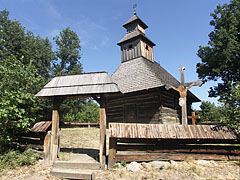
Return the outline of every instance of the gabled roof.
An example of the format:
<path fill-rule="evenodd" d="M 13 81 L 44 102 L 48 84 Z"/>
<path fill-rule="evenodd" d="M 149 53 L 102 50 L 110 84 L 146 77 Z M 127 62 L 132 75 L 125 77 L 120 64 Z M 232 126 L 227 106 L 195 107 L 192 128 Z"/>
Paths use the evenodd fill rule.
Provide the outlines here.
<path fill-rule="evenodd" d="M 125 93 L 129 93 L 139 91 L 171 85 L 176 87 L 180 85 L 180 82 L 178 81 L 162 67 L 158 63 L 149 61 L 143 57 L 139 57 L 139 58 L 134 59 L 121 63 L 117 70 L 112 74 L 112 81 L 117 84 L 121 92 L 125 94 Z M 195 102 L 200 101 L 200 100 L 189 91 L 188 90 L 188 94 L 193 97 Z"/>
<path fill-rule="evenodd" d="M 41 91 L 36 94 L 37 97 L 46 97 L 61 96 L 82 95 L 100 94 L 113 93 L 119 92 L 119 90 L 117 86 L 114 82 L 113 83 L 109 74 L 105 72 L 98 72 L 96 73 L 90 73 L 74 75 L 61 76 L 53 78 Z"/>
<path fill-rule="evenodd" d="M 129 33 L 128 33 L 116 44 L 120 45 L 126 42 L 130 42 L 128 41 L 136 39 L 141 39 L 147 42 L 149 45 L 154 46 L 156 45 L 148 38 L 147 38 L 145 34 L 138 30 L 134 30 L 136 31 L 133 31 Z"/>
<path fill-rule="evenodd" d="M 136 15 L 132 16 L 123 26 L 125 28 L 127 28 L 128 25 L 134 22 L 135 22 L 139 23 L 141 27 L 145 29 L 149 27 Z"/>

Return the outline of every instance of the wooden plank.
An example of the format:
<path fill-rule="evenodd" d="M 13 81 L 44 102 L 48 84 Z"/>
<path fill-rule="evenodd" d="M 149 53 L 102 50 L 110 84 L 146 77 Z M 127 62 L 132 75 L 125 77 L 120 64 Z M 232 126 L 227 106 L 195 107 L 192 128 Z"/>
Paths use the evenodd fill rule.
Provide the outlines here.
<path fill-rule="evenodd" d="M 113 132 L 116 134 L 112 137 L 125 138 L 142 138 L 149 139 L 153 138 L 164 139 L 194 139 L 198 140 L 203 139 L 214 139 L 219 140 L 224 138 L 224 139 L 228 140 L 232 139 L 233 140 L 238 140 L 238 137 L 232 132 L 226 132 L 226 135 L 223 130 L 216 130 L 212 129 L 216 126 L 202 125 L 179 125 L 171 124 L 173 125 L 167 124 L 148 124 L 126 123 L 117 123 L 113 126 L 111 126 L 111 132 Z"/>
<path fill-rule="evenodd" d="M 142 154 L 117 154 L 116 157 L 116 162 L 120 162 L 123 160 L 125 160 L 127 162 L 137 161 L 138 162 L 146 161 L 161 160 L 179 160 L 183 161 L 189 158 L 197 160 L 203 160 L 201 159 L 208 160 L 230 160 L 228 159 L 235 160 L 240 160 L 240 156 L 230 156 L 224 155 L 206 154 L 202 154 L 184 153 L 174 153 L 176 154 L 166 153 L 157 154 L 151 153 L 152 154 L 146 153 Z"/>
<path fill-rule="evenodd" d="M 192 152 L 199 153 L 203 153 L 208 154 L 206 153 L 219 154 L 231 154 L 240 155 L 240 146 L 233 146 L 213 145 L 184 145 L 172 144 L 160 143 L 156 145 L 148 144 L 118 144 L 116 147 L 117 151 L 137 151 L 165 152 L 181 152 L 188 153 Z"/>
<path fill-rule="evenodd" d="M 110 138 L 109 141 L 109 149 L 108 164 L 108 169 L 109 169 L 113 168 L 116 162 L 115 159 L 116 153 L 117 139 L 115 138 Z"/>

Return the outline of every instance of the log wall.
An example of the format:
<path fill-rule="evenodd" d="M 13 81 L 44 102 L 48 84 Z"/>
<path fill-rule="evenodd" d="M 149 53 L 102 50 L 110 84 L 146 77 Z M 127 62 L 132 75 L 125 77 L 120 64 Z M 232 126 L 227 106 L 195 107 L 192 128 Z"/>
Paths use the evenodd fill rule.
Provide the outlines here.
<path fill-rule="evenodd" d="M 116 97 L 112 97 L 107 99 L 107 108 L 106 106 L 107 120 L 109 122 L 142 123 L 161 123 L 171 124 L 180 122 L 181 113 L 180 108 L 178 104 L 178 95 L 173 92 L 169 92 L 164 89 L 156 89 L 158 90 L 144 92 L 140 93 L 133 93 L 129 95 L 124 95 Z"/>

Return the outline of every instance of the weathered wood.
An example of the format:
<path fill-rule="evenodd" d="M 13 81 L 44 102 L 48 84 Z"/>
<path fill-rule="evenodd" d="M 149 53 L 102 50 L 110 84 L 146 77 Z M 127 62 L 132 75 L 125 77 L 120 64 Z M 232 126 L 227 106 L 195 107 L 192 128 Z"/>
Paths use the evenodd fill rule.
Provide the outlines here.
<path fill-rule="evenodd" d="M 123 160 L 127 162 L 137 161 L 138 162 L 146 161 L 161 160 L 185 160 L 189 158 L 197 160 L 199 159 L 212 160 L 240 160 L 240 156 L 223 155 L 209 154 L 202 154 L 184 153 L 162 153 L 158 154 L 150 153 L 146 153 L 142 154 L 117 154 L 115 160 L 117 161 L 115 162 L 120 162 Z"/>
<path fill-rule="evenodd" d="M 116 161 L 115 162 L 116 151 L 117 143 L 117 139 L 113 138 L 110 138 L 109 141 L 109 149 L 108 164 L 108 169 L 114 168 L 112 167 L 115 165 Z"/>
<path fill-rule="evenodd" d="M 99 158 L 101 166 L 104 170 L 105 167 L 106 159 L 106 113 L 105 106 L 106 108 L 105 97 L 103 96 L 101 96 L 100 113 L 100 145 Z"/>
<path fill-rule="evenodd" d="M 47 167 L 48 166 L 50 165 L 50 151 L 51 137 L 51 133 L 52 132 L 48 131 L 45 137 L 44 142 L 44 153 L 43 157 L 44 163 Z"/>
<path fill-rule="evenodd" d="M 234 140 L 239 141 L 239 138 L 237 134 L 232 130 L 228 129 L 228 128 L 223 126 L 207 125 L 178 125 L 156 124 L 158 125 L 150 124 L 125 123 L 111 123 L 109 124 L 110 132 L 110 137 L 121 138 L 134 138 L 157 139 L 186 139 L 205 140 L 210 139 L 218 141 L 221 140 Z M 204 132 L 202 127 L 206 127 Z M 159 128 L 161 128 L 161 134 L 159 130 Z M 151 130 L 148 129 L 150 128 Z"/>
<path fill-rule="evenodd" d="M 51 139 L 50 156 L 50 166 L 52 166 L 54 161 L 55 161 L 57 157 L 58 147 L 59 128 L 59 109 L 61 102 L 62 104 L 63 99 L 57 98 L 53 100 L 53 105 L 52 118 L 52 122 Z"/>
<path fill-rule="evenodd" d="M 239 154 L 240 156 L 240 146 L 220 145 L 199 145 L 195 144 L 187 145 L 177 145 L 179 144 L 170 145 L 165 143 L 161 144 L 160 143 L 158 144 L 153 145 L 151 144 L 118 144 L 116 147 L 117 151 L 153 151 L 164 152 L 170 150 L 177 152 L 196 152 L 201 153 L 205 152 L 206 153 L 210 153 L 231 154 Z"/>
<path fill-rule="evenodd" d="M 86 123 L 82 123 L 68 122 L 64 122 L 64 128 L 65 126 L 68 127 L 76 127 L 74 126 L 83 127 L 87 127 L 85 126 L 90 127 L 88 126 L 93 127 L 98 127 L 101 125 L 98 123 L 89 123 L 91 122 Z"/>

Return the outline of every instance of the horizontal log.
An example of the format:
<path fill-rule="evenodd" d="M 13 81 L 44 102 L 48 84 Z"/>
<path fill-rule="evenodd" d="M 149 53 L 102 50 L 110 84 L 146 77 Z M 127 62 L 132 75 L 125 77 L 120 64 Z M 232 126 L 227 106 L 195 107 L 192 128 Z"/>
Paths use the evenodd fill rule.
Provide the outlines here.
<path fill-rule="evenodd" d="M 202 154 L 184 153 L 161 153 L 157 154 L 151 153 L 146 153 L 142 154 L 117 154 L 115 158 L 115 161 L 118 162 L 124 161 L 129 162 L 135 161 L 140 162 L 146 161 L 161 160 L 181 160 L 181 161 L 185 160 L 189 158 L 197 160 L 202 160 L 200 159 L 209 160 L 240 160 L 240 156 L 223 155 L 209 154 Z"/>
<path fill-rule="evenodd" d="M 178 145 L 185 144 L 183 145 L 190 144 L 221 144 L 225 145 L 230 144 L 236 144 L 238 147 L 240 143 L 240 139 L 236 140 L 232 139 L 198 139 L 200 140 L 196 139 L 137 139 L 131 138 L 133 139 L 125 138 L 118 138 L 118 142 L 129 143 L 139 143 L 156 144 L 174 144 Z"/>
<path fill-rule="evenodd" d="M 240 156 L 240 146 L 230 146 L 210 145 L 166 145 L 168 144 L 160 145 L 152 145 L 144 144 L 140 145 L 118 144 L 117 146 L 117 150 L 120 151 L 156 151 L 163 152 L 171 150 L 171 151 L 178 152 L 187 152 L 210 153 L 214 153 L 219 154 L 217 153 L 226 154 L 230 153 L 235 154 L 239 154 Z"/>
<path fill-rule="evenodd" d="M 105 110 L 109 113 L 117 113 L 121 112 L 121 114 L 124 110 L 122 107 L 120 108 L 111 108 L 109 110 L 109 108 Z"/>
<path fill-rule="evenodd" d="M 43 140 L 39 138 L 40 139 L 36 138 L 30 138 L 26 137 L 22 137 L 18 139 L 19 141 L 19 142 L 28 144 L 32 144 L 43 145 L 44 143 L 44 141 Z"/>
<path fill-rule="evenodd" d="M 155 93 L 151 94 L 135 94 L 125 97 L 127 96 L 122 97 L 124 96 L 111 98 L 108 99 L 108 103 L 119 102 L 124 101 L 128 102 L 126 101 L 132 101 L 138 99 L 144 100 L 149 99 L 154 99 L 158 98 L 158 94 L 154 94 Z"/>
<path fill-rule="evenodd" d="M 44 139 L 44 138 L 46 134 L 45 132 L 38 132 L 40 133 L 34 132 L 29 132 L 25 134 L 24 134 L 19 135 L 23 137 L 28 137 L 37 138 Z"/>
<path fill-rule="evenodd" d="M 112 118 L 110 117 L 123 116 L 124 114 L 124 112 L 113 112 L 115 113 L 111 112 L 106 112 L 108 117 Z"/>
<path fill-rule="evenodd" d="M 90 126 L 94 127 L 98 127 L 99 125 L 99 123 L 84 123 L 70 122 L 64 122 L 64 125 L 69 126 L 77 126 L 82 127 L 90 125 Z"/>

